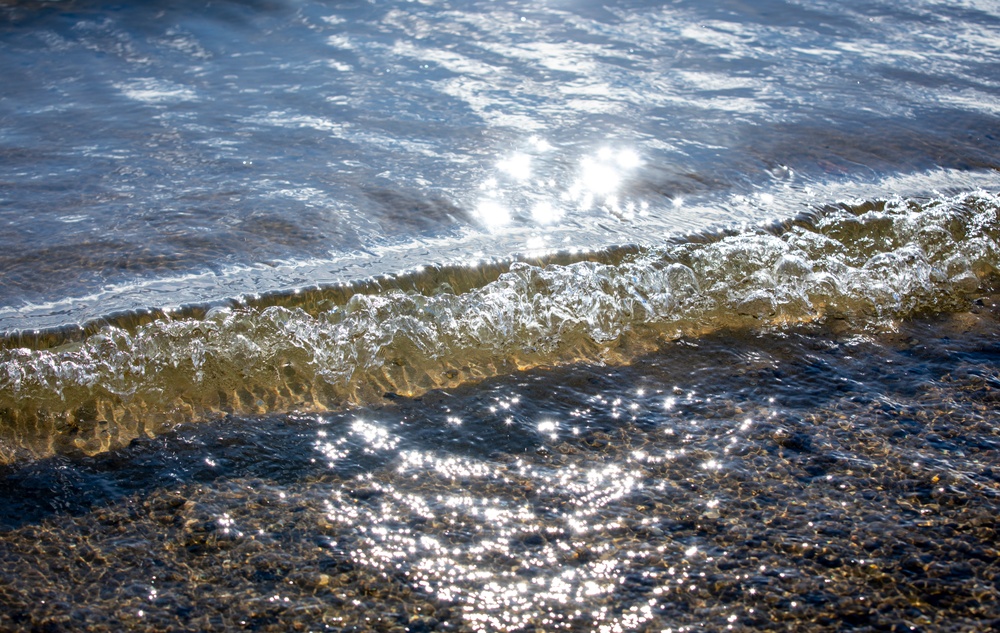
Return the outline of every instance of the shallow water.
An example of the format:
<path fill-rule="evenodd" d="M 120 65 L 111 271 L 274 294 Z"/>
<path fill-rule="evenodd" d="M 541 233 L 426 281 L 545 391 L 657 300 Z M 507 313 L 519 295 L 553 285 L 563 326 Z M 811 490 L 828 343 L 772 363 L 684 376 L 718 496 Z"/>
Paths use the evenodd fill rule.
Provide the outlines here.
<path fill-rule="evenodd" d="M 15 347 L 14 343 L 46 343 L 46 337 L 22 337 L 0 352 L 0 456 L 7 462 L 62 453 L 98 453 L 169 429 L 178 423 L 209 419 L 228 413 L 320 412 L 375 402 L 387 393 L 414 396 L 435 388 L 449 388 L 528 368 L 594 360 L 623 365 L 667 340 L 701 336 L 727 328 L 753 329 L 778 335 L 784 327 L 811 322 L 838 322 L 859 333 L 892 326 L 893 320 L 966 307 L 980 289 L 996 282 L 1000 256 L 1000 204 L 993 195 L 982 192 L 946 200 L 877 202 L 828 209 L 817 219 L 802 218 L 771 231 L 749 230 L 702 241 L 688 241 L 626 252 L 614 260 L 583 261 L 567 265 L 518 263 L 495 269 L 496 276 L 441 269 L 354 293 L 336 288 L 292 295 L 285 305 L 247 305 L 104 327 L 90 333 L 73 331 L 81 340 L 52 338 L 54 348 Z"/>
<path fill-rule="evenodd" d="M 226 417 L 90 458 L 59 457 L 7 469 L 2 478 L 2 627 L 88 626 L 92 630 L 576 630 L 904 630 L 947 631 L 986 630 L 1000 623 L 996 515 L 1000 507 L 1000 434 L 994 416 L 1000 385 L 997 299 L 987 296 L 973 312 L 912 321 L 885 335 L 836 334 L 815 326 L 793 328 L 778 336 L 731 332 L 670 343 L 624 367 L 588 364 L 530 371 L 416 398 L 388 398 L 379 406 L 320 416 Z"/>
<path fill-rule="evenodd" d="M 671 631 L 779 630 L 960 631 L 997 629 L 998 347 L 1000 9 L 992 0 L 889 2 L 409 2 L 227 1 L 207 2 L 0 1 L 0 565 L 0 630 Z"/>

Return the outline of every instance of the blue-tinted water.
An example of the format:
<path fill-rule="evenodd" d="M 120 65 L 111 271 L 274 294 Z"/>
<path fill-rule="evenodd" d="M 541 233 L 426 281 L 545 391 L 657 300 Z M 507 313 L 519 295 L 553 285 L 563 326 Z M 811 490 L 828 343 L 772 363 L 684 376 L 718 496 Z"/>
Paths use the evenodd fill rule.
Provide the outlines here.
<path fill-rule="evenodd" d="M 138 308 L 159 308 L 357 279 L 431 264 L 463 263 L 549 249 L 590 249 L 629 243 L 650 243 L 730 224 L 783 218 L 846 198 L 936 195 L 995 185 L 997 18 L 990 3 L 785 3 L 416 3 L 231 2 L 195 3 L 6 2 L 0 15 L 0 66 L 5 87 L 0 102 L 0 213 L 4 246 L 0 323 L 7 330 L 66 325 Z"/>
<path fill-rule="evenodd" d="M 0 461 L 0 628 L 19 630 L 658 630 L 987 630 L 996 624 L 997 379 L 995 298 L 999 277 L 1000 6 L 995 2 L 579 2 L 104 2 L 0 0 Z"/>

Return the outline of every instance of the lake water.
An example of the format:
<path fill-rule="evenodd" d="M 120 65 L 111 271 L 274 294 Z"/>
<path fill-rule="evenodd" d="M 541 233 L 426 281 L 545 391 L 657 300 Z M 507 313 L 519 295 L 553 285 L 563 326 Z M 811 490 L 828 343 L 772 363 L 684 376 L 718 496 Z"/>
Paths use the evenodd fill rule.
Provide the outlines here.
<path fill-rule="evenodd" d="M 0 17 L 0 628 L 13 630 L 660 631 L 785 630 L 969 631 L 1000 626 L 1000 560 L 994 519 L 1000 507 L 1000 425 L 996 424 L 1000 319 L 1000 2 L 950 2 L 535 2 L 136 2 L 3 0 Z"/>

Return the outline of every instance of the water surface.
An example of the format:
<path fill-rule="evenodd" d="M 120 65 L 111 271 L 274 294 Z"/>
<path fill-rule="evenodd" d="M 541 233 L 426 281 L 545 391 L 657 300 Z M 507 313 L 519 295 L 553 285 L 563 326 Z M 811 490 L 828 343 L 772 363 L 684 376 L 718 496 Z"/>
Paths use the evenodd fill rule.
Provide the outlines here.
<path fill-rule="evenodd" d="M 0 628 L 5 630 L 662 631 L 961 631 L 997 629 L 998 359 L 1000 5 L 990 0 L 890 2 L 402 1 L 372 3 L 305 0 L 128 3 L 0 0 Z"/>
<path fill-rule="evenodd" d="M 66 326 L 119 312 L 215 302 L 258 293 L 345 282 L 430 265 L 508 258 L 515 253 L 645 244 L 729 225 L 784 218 L 843 199 L 953 194 L 996 185 L 998 14 L 991 2 L 845 3 L 743 2 L 349 3 L 322 2 L 108 3 L 84 1 L 4 3 L 0 11 L 0 121 L 0 224 L 3 242 L 0 326 L 9 331 Z"/>

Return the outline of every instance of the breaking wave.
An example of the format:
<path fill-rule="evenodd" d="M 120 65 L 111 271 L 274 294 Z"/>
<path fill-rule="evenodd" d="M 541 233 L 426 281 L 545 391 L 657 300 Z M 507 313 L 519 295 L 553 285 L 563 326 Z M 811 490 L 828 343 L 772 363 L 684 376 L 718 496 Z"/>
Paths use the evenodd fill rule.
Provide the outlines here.
<path fill-rule="evenodd" d="M 322 411 L 373 402 L 392 394 L 411 396 L 526 368 L 585 360 L 621 364 L 668 341 L 724 329 L 774 330 L 811 321 L 836 322 L 853 331 L 890 327 L 893 321 L 923 313 L 961 310 L 985 286 L 994 285 L 1000 260 L 1000 198 L 986 191 L 945 198 L 873 200 L 828 206 L 779 225 L 686 239 L 652 247 L 625 247 L 591 255 L 465 268 L 429 268 L 412 276 L 272 296 L 230 307 L 121 315 L 85 329 L 10 333 L 0 354 L 0 460 L 8 462 L 60 453 L 95 453 L 128 444 L 135 437 L 155 435 L 183 423 L 227 415 Z"/>

